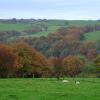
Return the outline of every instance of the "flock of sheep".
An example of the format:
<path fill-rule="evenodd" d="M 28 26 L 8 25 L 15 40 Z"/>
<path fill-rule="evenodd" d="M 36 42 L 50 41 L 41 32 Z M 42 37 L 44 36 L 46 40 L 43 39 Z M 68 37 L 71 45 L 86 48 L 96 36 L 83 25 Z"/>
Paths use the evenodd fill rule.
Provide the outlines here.
<path fill-rule="evenodd" d="M 69 80 L 62 80 L 63 83 L 69 83 Z M 80 81 L 75 81 L 75 84 L 79 85 L 80 83 Z"/>

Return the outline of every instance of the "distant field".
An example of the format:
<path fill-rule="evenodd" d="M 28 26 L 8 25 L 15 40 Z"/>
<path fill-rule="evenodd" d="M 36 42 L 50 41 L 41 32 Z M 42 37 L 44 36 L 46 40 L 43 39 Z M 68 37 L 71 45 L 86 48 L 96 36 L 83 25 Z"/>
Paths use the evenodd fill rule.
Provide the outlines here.
<path fill-rule="evenodd" d="M 93 42 L 100 40 L 100 31 L 93 31 L 95 32 L 87 33 L 86 32 L 85 39 L 87 41 L 95 41 Z"/>
<path fill-rule="evenodd" d="M 80 20 L 74 20 L 69 22 L 69 26 L 80 26 L 78 27 L 89 25 L 96 25 L 94 24 L 100 25 L 100 21 L 96 21 L 88 20 L 86 21 L 82 20 L 84 21 Z"/>
<path fill-rule="evenodd" d="M 32 27 L 40 25 L 41 27 L 41 24 L 45 23 L 46 24 L 48 28 L 47 27 L 47 31 L 43 31 L 38 33 L 22 35 L 13 37 L 8 37 L 7 40 L 9 41 L 18 39 L 23 37 L 25 38 L 30 37 L 34 37 L 47 36 L 52 33 L 54 32 L 61 27 L 65 27 L 76 26 L 80 27 L 81 26 L 89 25 L 93 25 L 97 24 L 100 25 L 100 21 L 94 21 L 88 20 L 90 21 L 75 20 L 65 21 L 67 20 L 50 20 L 46 22 L 46 23 L 42 21 L 42 23 L 40 20 L 40 23 L 37 19 L 37 21 L 32 23 L 33 24 L 22 23 L 18 23 L 14 24 L 10 23 L 0 23 L 0 31 L 9 31 L 14 30 L 22 32 L 22 31 L 32 28 Z M 87 33 L 85 37 L 86 41 L 94 41 L 98 40 L 100 36 L 99 32 L 92 32 L 94 33 L 90 34 Z"/>
<path fill-rule="evenodd" d="M 14 24 L 0 23 L 0 31 L 9 31 L 13 30 L 20 31 L 20 32 L 25 30 L 28 29 L 32 28 L 34 25 L 30 24 L 26 24 L 20 23 Z M 50 25 L 52 24 L 48 25 L 48 30 L 46 31 L 41 32 L 34 34 L 30 34 L 22 36 L 21 37 L 35 37 L 46 36 L 51 33 L 56 31 L 59 27 L 63 27 L 62 26 Z M 17 37 L 15 38 L 19 38 L 21 36 Z"/>
<path fill-rule="evenodd" d="M 10 31 L 11 30 L 22 31 L 31 27 L 31 24 L 25 24 L 21 23 L 15 24 L 1 23 L 0 24 L 0 31 Z"/>
<path fill-rule="evenodd" d="M 47 27 L 48 25 L 48 32 L 50 28 L 50 30 L 54 30 L 60 27 L 76 26 L 80 26 L 78 27 L 88 25 L 93 25 L 97 24 L 100 25 L 100 21 L 92 21 L 88 20 L 90 21 L 75 20 L 65 21 L 67 20 L 48 20 L 50 21 L 46 22 Z M 45 22 L 33 22 L 33 24 L 21 23 L 11 24 L 13 23 L 0 23 L 0 31 L 5 30 L 13 30 L 22 31 L 26 29 L 30 28 L 35 25 L 40 25 Z"/>
<path fill-rule="evenodd" d="M 62 83 L 62 80 L 58 81 L 55 79 L 0 79 L 0 100 L 100 100 L 100 79 L 92 78 L 83 79 L 81 78 L 75 79 L 77 78 L 69 78 L 69 83 Z M 75 80 L 81 81 L 80 82 L 80 84 L 78 85 L 75 84 Z"/>

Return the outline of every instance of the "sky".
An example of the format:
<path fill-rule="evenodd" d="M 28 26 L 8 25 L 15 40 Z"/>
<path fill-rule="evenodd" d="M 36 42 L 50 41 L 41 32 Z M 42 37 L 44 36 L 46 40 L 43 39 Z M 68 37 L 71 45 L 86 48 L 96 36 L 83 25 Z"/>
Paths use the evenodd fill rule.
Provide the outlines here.
<path fill-rule="evenodd" d="M 100 19 L 100 0 L 0 0 L 0 19 L 17 18 L 26 18 L 24 19 L 28 18 L 43 19 L 59 19 L 76 20 L 91 20 Z"/>

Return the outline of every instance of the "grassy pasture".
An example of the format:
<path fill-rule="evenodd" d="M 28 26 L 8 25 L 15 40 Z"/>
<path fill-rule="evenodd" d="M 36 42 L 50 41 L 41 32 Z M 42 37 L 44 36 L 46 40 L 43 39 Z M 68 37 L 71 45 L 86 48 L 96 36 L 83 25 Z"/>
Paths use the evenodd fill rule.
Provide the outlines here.
<path fill-rule="evenodd" d="M 19 31 L 23 31 L 23 30 L 31 28 L 31 24 L 18 23 L 17 24 L 7 23 L 0 23 L 0 31 L 9 31 L 14 30 Z"/>
<path fill-rule="evenodd" d="M 85 36 L 85 40 L 87 41 L 91 41 L 95 42 L 99 40 L 100 40 L 100 31 L 93 31 L 95 32 L 86 33 Z"/>
<path fill-rule="evenodd" d="M 100 100 L 100 79 L 92 78 L 82 79 L 84 78 L 68 78 L 69 82 L 70 83 L 62 83 L 62 80 L 58 81 L 55 79 L 0 79 L 0 100 Z M 80 82 L 80 84 L 78 85 L 75 84 L 75 80 L 79 80 Z"/>
<path fill-rule="evenodd" d="M 69 26 L 76 26 L 80 27 L 88 25 L 96 25 L 94 24 L 100 25 L 100 21 L 86 20 L 88 21 L 84 20 L 72 20 L 70 21 L 69 22 Z"/>
<path fill-rule="evenodd" d="M 71 20 L 67 21 L 63 20 L 48 20 L 50 21 L 46 22 L 47 27 L 48 27 L 47 31 L 43 31 L 38 33 L 30 34 L 26 34 L 13 37 L 11 36 L 12 37 L 7 37 L 8 42 L 9 41 L 18 39 L 24 37 L 22 38 L 35 37 L 48 36 L 50 34 L 54 32 L 61 27 L 62 27 L 78 26 L 79 27 L 87 25 L 93 25 L 97 24 L 100 25 L 100 21 L 95 21 L 87 20 L 89 21 L 75 20 Z M 19 31 L 21 32 L 25 30 L 30 29 L 34 26 L 40 25 L 45 22 L 43 22 L 39 21 L 41 22 L 36 21 L 38 22 L 33 22 L 32 24 L 22 23 L 15 23 L 17 24 L 9 23 L 0 23 L 0 31 L 9 31 L 14 30 Z M 85 36 L 86 41 L 95 41 L 99 39 L 100 39 L 99 36 L 100 38 L 100 33 L 96 31 L 92 32 L 94 33 L 87 33 Z M 68 24 L 64 24 L 67 22 L 68 22 Z"/>

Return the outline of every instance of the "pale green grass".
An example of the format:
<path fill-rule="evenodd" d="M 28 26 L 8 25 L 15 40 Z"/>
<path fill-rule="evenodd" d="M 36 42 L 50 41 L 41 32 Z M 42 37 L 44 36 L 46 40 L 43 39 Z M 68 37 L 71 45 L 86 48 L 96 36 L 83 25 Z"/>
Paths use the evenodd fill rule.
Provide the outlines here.
<path fill-rule="evenodd" d="M 100 40 L 100 31 L 93 31 L 95 32 L 86 33 L 85 36 L 85 40 L 88 41 L 93 41 L 94 42 Z"/>
<path fill-rule="evenodd" d="M 80 27 L 83 26 L 81 27 L 88 25 L 96 25 L 94 24 L 100 25 L 100 21 L 94 21 L 90 20 L 86 21 L 82 20 L 73 20 L 69 22 L 69 26 L 76 26 Z"/>
<path fill-rule="evenodd" d="M 31 27 L 31 24 L 22 24 L 24 23 L 13 24 L 1 23 L 0 24 L 0 31 L 12 31 L 10 30 L 22 31 Z"/>

